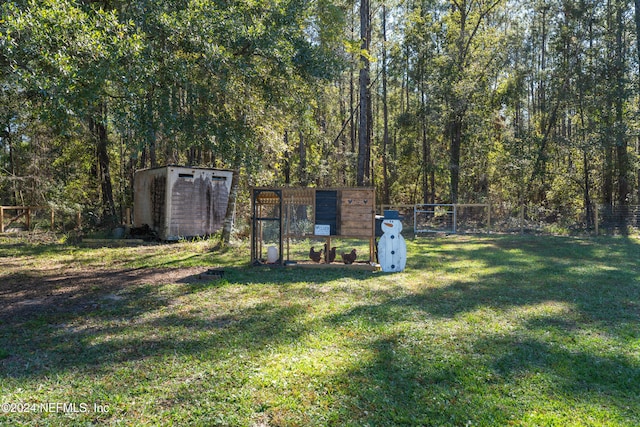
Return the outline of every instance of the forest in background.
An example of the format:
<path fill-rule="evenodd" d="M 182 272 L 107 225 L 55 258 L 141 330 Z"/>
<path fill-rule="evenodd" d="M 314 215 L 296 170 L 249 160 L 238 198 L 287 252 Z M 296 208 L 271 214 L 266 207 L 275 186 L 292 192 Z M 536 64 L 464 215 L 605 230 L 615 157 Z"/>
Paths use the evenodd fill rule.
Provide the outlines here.
<path fill-rule="evenodd" d="M 48 205 L 57 209 L 90 214 L 96 224 L 116 224 L 132 201 L 132 176 L 137 169 L 173 164 L 234 169 L 239 174 L 233 193 L 246 202 L 250 185 L 376 186 L 378 203 L 490 203 L 498 208 L 533 203 L 589 225 L 595 206 L 622 207 L 640 203 L 640 141 L 638 114 L 640 107 L 640 0 L 391 0 L 20 0 L 0 4 L 0 205 Z"/>

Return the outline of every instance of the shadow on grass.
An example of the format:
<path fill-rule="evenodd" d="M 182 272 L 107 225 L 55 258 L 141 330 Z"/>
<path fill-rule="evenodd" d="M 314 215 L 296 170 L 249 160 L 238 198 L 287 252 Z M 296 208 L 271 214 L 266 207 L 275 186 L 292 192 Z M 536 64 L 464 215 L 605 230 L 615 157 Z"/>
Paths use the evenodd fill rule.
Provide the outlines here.
<path fill-rule="evenodd" d="M 292 267 L 258 267 L 236 268 L 226 268 L 225 277 L 229 283 L 246 285 L 259 284 L 274 285 L 291 284 L 305 282 L 311 285 L 332 282 L 339 279 L 360 280 L 365 280 L 370 278 L 376 273 L 369 271 L 354 269 L 345 266 L 345 268 L 311 269 Z"/>
<path fill-rule="evenodd" d="M 81 372 L 87 370 L 93 374 L 110 370 L 114 365 L 151 358 L 160 359 L 169 356 L 198 355 L 202 357 L 221 358 L 230 350 L 251 352 L 260 351 L 265 346 L 292 342 L 305 332 L 304 326 L 297 323 L 296 319 L 306 308 L 293 303 L 278 305 L 263 303 L 239 308 L 223 314 L 208 313 L 204 317 L 197 313 L 192 313 L 174 302 L 175 298 L 198 289 L 197 285 L 189 279 L 185 285 L 162 291 L 158 285 L 144 284 L 100 287 L 94 286 L 71 288 L 65 287 L 65 295 L 58 299 L 39 300 L 36 293 L 3 308 L 5 316 L 0 316 L 0 377 L 13 378 L 40 377 L 68 372 Z M 134 270 L 128 273 L 120 273 L 119 280 L 144 281 Z M 43 291 L 49 294 L 62 291 L 49 283 L 43 283 Z M 115 279 L 109 274 L 96 274 L 91 280 L 106 281 Z"/>
<path fill-rule="evenodd" d="M 482 265 L 483 275 L 463 274 L 467 279 L 440 286 L 425 285 L 422 291 L 407 296 L 391 297 L 374 304 L 364 304 L 328 317 L 327 321 L 333 326 L 366 324 L 381 331 L 378 338 L 360 343 L 363 348 L 373 351 L 374 359 L 347 372 L 337 383 L 354 384 L 344 392 L 357 397 L 349 410 L 361 425 L 505 425 L 531 417 L 533 425 L 563 418 L 578 425 L 588 424 L 601 417 L 617 425 L 633 425 L 640 421 L 640 406 L 635 398 L 640 392 L 640 362 L 632 346 L 640 338 L 640 282 L 639 245 L 630 240 L 598 241 L 579 240 L 569 246 L 565 240 L 546 237 L 526 241 L 510 238 L 483 239 L 481 245 L 440 248 L 427 242 L 423 247 L 431 251 L 412 265 L 454 271 L 474 268 L 465 265 Z M 485 329 L 474 331 L 472 312 L 489 310 L 500 315 L 549 303 L 568 309 L 566 315 L 523 316 L 514 331 L 487 333 Z M 465 325 L 469 332 L 451 331 L 451 338 L 440 347 L 434 345 L 429 330 L 388 334 L 391 329 L 425 318 L 424 327 L 434 323 Z M 627 350 L 625 355 L 606 349 L 609 345 Z M 555 413 L 559 418 L 544 419 L 544 414 Z M 572 404 L 580 409 L 572 420 Z M 592 333 L 597 344 L 589 345 L 589 337 Z"/>
<path fill-rule="evenodd" d="M 602 343 L 611 340 L 614 346 L 630 349 L 639 337 L 640 249 L 632 240 L 606 240 L 496 237 L 471 244 L 416 243 L 409 269 L 431 269 L 457 278 L 442 285 L 425 283 L 412 293 L 395 293 L 393 286 L 371 291 L 372 299 L 354 297 L 347 311 L 334 311 L 315 322 L 303 321 L 307 308 L 298 297 L 333 298 L 341 291 L 340 281 L 356 282 L 374 277 L 370 272 L 342 270 L 303 270 L 279 268 L 226 268 L 222 280 L 200 280 L 198 272 L 187 270 L 158 282 L 149 269 L 134 269 L 118 272 L 98 271 L 62 278 L 45 274 L 38 286 L 21 290 L 19 284 L 28 274 L 9 277 L 0 287 L 0 297 L 12 302 L 0 308 L 0 377 L 17 379 L 39 378 L 66 372 L 103 372 L 130 362 L 183 356 L 187 360 L 229 360 L 240 371 L 244 362 L 233 358 L 239 352 L 258 362 L 262 354 L 280 345 L 292 346 L 321 326 L 348 338 L 349 345 L 368 354 L 366 358 L 353 357 L 351 366 L 328 380 L 337 405 L 325 410 L 337 425 L 460 425 L 557 424 L 559 418 L 527 418 L 555 412 L 568 418 L 574 405 L 578 414 L 573 424 L 632 424 L 640 419 L 640 364 L 635 350 L 623 355 L 602 350 Z M 492 333 L 484 329 L 474 330 L 471 317 L 478 310 L 489 310 L 499 316 L 550 302 L 559 304 L 567 313 L 517 317 L 511 327 Z M 273 292 L 267 299 L 258 291 L 232 309 L 218 310 L 214 300 L 187 308 L 174 303 L 180 296 L 237 298 L 247 288 Z M 468 329 L 431 331 L 429 321 Z M 589 332 L 599 340 L 592 348 L 581 344 Z M 295 421 L 275 425 L 297 425 Z M 328 283 L 323 293 L 317 288 Z M 482 266 L 473 274 L 474 265 Z"/>
<path fill-rule="evenodd" d="M 50 243 L 32 244 L 25 242 L 0 242 L 0 258 L 6 258 L 16 256 L 51 256 L 67 254 L 71 248 L 76 248 L 75 246 L 63 245 L 55 243 Z"/>
<path fill-rule="evenodd" d="M 117 294 L 130 290 L 140 292 L 135 285 L 154 280 L 153 276 L 157 274 L 157 270 L 134 269 L 112 270 L 95 270 L 60 273 L 56 268 L 32 272 L 25 272 L 5 276 L 0 284 L 0 299 L 2 303 L 0 310 L 0 325 L 4 323 L 12 323 L 17 325 L 35 318 L 61 315 L 70 317 L 89 316 L 93 315 L 105 306 L 117 306 L 121 300 L 126 299 Z M 146 294 L 145 298 L 132 299 L 137 303 L 128 308 L 130 315 L 139 314 L 159 304 L 159 299 Z"/>
<path fill-rule="evenodd" d="M 107 369 L 113 364 L 176 353 L 199 354 L 209 352 L 222 352 L 233 348 L 251 352 L 267 345 L 277 345 L 281 340 L 292 341 L 304 332 L 295 319 L 304 312 L 304 307 L 296 304 L 296 297 L 323 295 L 313 286 L 346 277 L 355 280 L 367 277 L 370 273 L 357 271 L 346 273 L 342 271 L 321 272 L 280 268 L 276 269 L 226 268 L 224 278 L 211 280 L 205 273 L 207 268 L 196 268 L 140 268 L 109 270 L 88 269 L 61 273 L 54 269 L 20 273 L 3 277 L 0 289 L 0 375 L 14 378 L 39 376 L 101 366 Z M 241 306 L 232 313 L 200 312 L 192 315 L 177 302 L 181 297 L 212 292 L 223 295 L 229 292 L 258 292 L 273 286 L 285 294 L 287 299 L 274 304 L 263 303 L 250 307 Z M 302 275 L 312 286 L 292 286 Z M 46 360 L 30 360 L 34 351 L 46 355 Z M 122 337 L 113 340 L 105 337 Z M 147 319 L 153 313 L 160 314 Z"/>
<path fill-rule="evenodd" d="M 494 338 L 469 340 L 477 350 L 464 356 L 458 352 L 431 346 L 425 343 L 408 345 L 409 337 L 401 334 L 394 334 L 371 341 L 366 348 L 375 355 L 371 361 L 348 371 L 332 382 L 345 385 L 341 393 L 352 397 L 349 405 L 342 408 L 344 417 L 356 425 L 394 426 L 537 425 L 569 424 L 574 425 L 636 425 L 640 417 L 636 397 L 640 391 L 640 371 L 636 360 L 623 356 L 598 356 L 585 351 L 566 350 L 543 341 L 523 338 L 516 334 L 498 339 Z M 525 420 L 534 414 L 547 418 Z"/>

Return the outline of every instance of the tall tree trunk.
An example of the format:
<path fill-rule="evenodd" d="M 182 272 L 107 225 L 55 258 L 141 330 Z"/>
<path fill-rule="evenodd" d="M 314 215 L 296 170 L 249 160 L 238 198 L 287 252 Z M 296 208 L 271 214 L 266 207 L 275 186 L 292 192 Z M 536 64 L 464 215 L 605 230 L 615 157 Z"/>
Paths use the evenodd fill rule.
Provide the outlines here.
<path fill-rule="evenodd" d="M 609 212 L 611 212 L 614 204 L 614 164 L 613 159 L 612 148 L 607 144 L 604 148 L 605 154 L 603 178 L 603 201 L 607 208 Z"/>
<path fill-rule="evenodd" d="M 357 127 L 354 119 L 356 112 L 356 95 L 355 72 L 354 64 L 355 60 L 354 54 L 352 53 L 350 71 L 350 85 L 349 89 L 350 103 L 350 137 L 351 149 L 350 153 L 352 154 L 356 153 L 357 147 Z M 355 14 L 352 14 L 351 33 L 351 38 L 355 39 Z"/>
<path fill-rule="evenodd" d="M 423 190 L 423 204 L 431 204 L 430 189 L 429 184 L 430 154 L 430 145 L 427 136 L 427 132 L 425 120 L 423 118 L 421 127 L 422 129 L 422 160 Z"/>
<path fill-rule="evenodd" d="M 343 155 L 347 152 L 347 137 L 344 131 L 344 127 L 345 123 L 343 121 L 343 126 L 338 137 L 335 138 L 334 143 L 334 151 L 333 158 L 336 165 L 338 166 L 335 178 L 334 185 L 338 185 L 347 186 L 345 165 L 343 160 L 346 156 Z M 341 78 L 339 85 L 339 99 L 340 117 L 343 118 L 347 117 L 347 106 L 345 92 L 345 82 Z"/>
<path fill-rule="evenodd" d="M 10 204 L 16 205 L 20 205 L 20 196 L 17 183 L 16 176 L 17 169 L 16 168 L 15 150 L 11 133 L 10 125 L 6 125 L 6 130 L 3 134 L 4 139 L 6 139 L 8 144 L 9 152 L 9 169 L 11 172 L 11 176 L 12 184 L 11 184 L 14 201 Z"/>
<path fill-rule="evenodd" d="M 611 132 L 606 132 L 603 145 L 604 153 L 604 163 L 602 193 L 603 191 L 603 201 L 606 206 L 608 216 L 613 213 L 613 208 L 615 203 L 614 188 L 615 177 L 614 147 Z M 614 37 L 611 36 L 613 30 L 612 7 L 611 0 L 607 0 L 607 10 L 606 19 L 607 33 L 604 38 L 607 42 L 606 60 L 606 70 L 607 74 L 612 75 L 613 71 L 613 64 L 615 60 L 611 51 L 616 50 L 610 46 L 614 43 Z M 603 116 L 603 121 L 607 129 L 613 129 L 615 124 L 615 118 L 611 117 L 611 112 L 614 106 L 612 98 L 613 98 L 611 86 L 606 86 L 607 93 L 605 99 L 605 106 Z"/>
<path fill-rule="evenodd" d="M 309 184 L 309 175 L 307 171 L 307 154 L 305 140 L 303 132 L 299 131 L 298 133 L 299 137 L 299 144 L 298 148 L 299 154 L 299 169 L 298 167 L 299 179 L 300 185 L 304 187 Z"/>
<path fill-rule="evenodd" d="M 462 138 L 463 121 L 462 116 L 454 112 L 449 122 L 450 150 L 450 162 L 449 166 L 450 172 L 450 193 L 451 203 L 458 204 L 459 190 L 460 162 L 460 158 Z"/>
<path fill-rule="evenodd" d="M 584 186 L 584 202 L 586 213 L 586 223 L 587 229 L 591 229 L 594 223 L 593 208 L 591 201 L 590 192 L 589 164 L 587 152 L 586 147 L 583 151 Z"/>
<path fill-rule="evenodd" d="M 586 126 L 584 105 L 583 98 L 584 98 L 582 85 L 579 86 L 579 109 L 581 136 L 581 140 L 583 156 L 583 195 L 584 199 L 583 201 L 586 213 L 586 223 L 587 231 L 593 227 L 595 219 L 593 212 L 593 207 L 591 199 L 591 182 L 590 182 L 588 149 L 589 145 L 587 138 L 587 130 Z"/>
<path fill-rule="evenodd" d="M 623 20 L 623 2 L 619 0 L 616 3 L 616 58 L 615 62 L 616 78 L 616 93 L 615 100 L 616 122 L 616 153 L 618 168 L 618 183 L 617 196 L 618 206 L 626 208 L 629 204 L 629 199 L 630 186 L 628 176 L 630 169 L 630 165 L 628 153 L 628 146 L 624 129 L 624 107 L 625 95 L 624 78 L 625 56 L 625 48 L 623 38 L 624 25 Z"/>
<path fill-rule="evenodd" d="M 387 85 L 387 50 L 386 45 L 387 41 L 386 26 L 386 21 L 387 13 L 385 4 L 383 2 L 382 11 L 382 28 L 383 38 L 382 61 L 382 92 L 383 114 L 383 130 L 382 153 L 383 179 L 383 198 L 382 202 L 385 204 L 390 204 L 390 192 L 388 160 L 389 135 L 388 120 L 388 108 Z"/>
<path fill-rule="evenodd" d="M 427 116 L 426 112 L 427 106 L 427 102 L 424 78 L 421 71 L 421 80 L 420 84 L 421 92 L 421 110 L 423 111 L 421 123 L 422 143 L 422 164 L 423 186 L 423 204 L 434 204 L 434 189 L 435 173 L 432 164 L 431 144 L 428 138 L 427 131 Z"/>
<path fill-rule="evenodd" d="M 236 159 L 234 163 L 234 167 L 227 209 L 223 223 L 223 224 L 220 242 L 221 246 L 227 247 L 230 243 L 235 217 L 239 183 L 239 178 L 240 160 Z"/>
<path fill-rule="evenodd" d="M 156 144 L 156 133 L 154 121 L 154 116 L 152 94 L 148 93 L 145 105 L 146 129 L 146 143 L 148 150 L 148 154 L 150 162 L 150 167 L 153 168 L 157 167 Z"/>
<path fill-rule="evenodd" d="M 636 49 L 638 58 L 639 74 L 640 72 L 640 0 L 635 0 L 635 17 L 636 39 Z M 640 168 L 636 169 L 637 189 L 637 203 L 640 203 Z M 640 135 L 637 141 L 637 150 L 636 148 L 637 155 L 640 155 Z M 640 88 L 638 88 L 637 92 L 640 93 Z M 640 99 L 639 102 L 638 108 L 640 108 Z"/>
<path fill-rule="evenodd" d="M 360 7 L 360 22 L 361 48 L 364 53 L 360 56 L 359 89 L 360 99 L 358 143 L 357 177 L 356 182 L 357 186 L 364 186 L 368 184 L 370 150 L 370 90 L 369 86 L 370 82 L 370 63 L 368 58 L 370 43 L 370 11 L 369 0 L 361 0 Z"/>
<path fill-rule="evenodd" d="M 411 54 L 411 47 L 407 44 L 404 57 L 405 63 L 405 71 L 403 76 L 403 80 L 401 94 L 401 110 L 404 114 L 410 110 L 410 74 L 411 66 L 410 62 Z"/>
<path fill-rule="evenodd" d="M 285 156 L 284 161 L 284 171 L 283 169 L 284 176 L 284 180 L 286 185 L 291 185 L 291 152 L 289 148 L 289 143 L 288 132 L 289 131 L 285 130 L 284 135 Z"/>
<path fill-rule="evenodd" d="M 89 119 L 90 127 L 96 142 L 96 153 L 98 170 L 101 187 L 102 200 L 103 220 L 109 224 L 115 224 L 116 220 L 116 213 L 110 169 L 110 161 L 108 151 L 108 134 L 106 124 L 106 104 L 100 104 L 97 111 L 96 116 Z"/>
<path fill-rule="evenodd" d="M 357 146 L 357 128 L 354 118 L 356 112 L 355 81 L 354 70 L 351 70 L 350 77 L 350 118 L 351 116 L 350 125 L 350 152 L 355 154 Z"/>
<path fill-rule="evenodd" d="M 540 59 L 540 79 L 538 82 L 538 106 L 540 114 L 540 133 L 546 132 L 547 124 L 547 96 L 546 92 L 547 88 L 546 79 L 547 79 L 546 72 L 547 66 L 546 62 L 547 36 L 547 19 L 549 6 L 545 4 L 542 10 L 541 38 Z"/>

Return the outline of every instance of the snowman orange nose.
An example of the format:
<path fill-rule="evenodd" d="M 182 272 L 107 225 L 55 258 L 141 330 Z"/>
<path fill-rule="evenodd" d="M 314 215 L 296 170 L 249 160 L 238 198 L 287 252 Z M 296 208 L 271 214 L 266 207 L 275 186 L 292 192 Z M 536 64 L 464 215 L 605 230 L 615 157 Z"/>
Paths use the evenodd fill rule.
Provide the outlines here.
<path fill-rule="evenodd" d="M 393 223 L 384 223 L 385 226 L 389 227 L 393 227 Z"/>

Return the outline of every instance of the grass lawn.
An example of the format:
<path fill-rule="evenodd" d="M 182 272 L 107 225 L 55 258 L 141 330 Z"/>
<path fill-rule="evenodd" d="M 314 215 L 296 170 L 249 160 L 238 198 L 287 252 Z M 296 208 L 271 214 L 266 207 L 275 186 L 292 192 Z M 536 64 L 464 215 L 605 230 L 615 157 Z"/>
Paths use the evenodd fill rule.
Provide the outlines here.
<path fill-rule="evenodd" d="M 62 244 L 40 244 L 0 238 L 0 425 L 57 426 L 121 425 L 128 426 L 636 426 L 640 425 L 640 241 L 630 237 L 590 238 L 522 236 L 455 236 L 408 241 L 407 271 L 395 274 L 342 270 L 312 270 L 248 267 L 248 242 L 219 254 L 206 242 L 94 249 Z M 224 278 L 209 278 L 201 273 L 211 267 L 224 267 Z"/>

